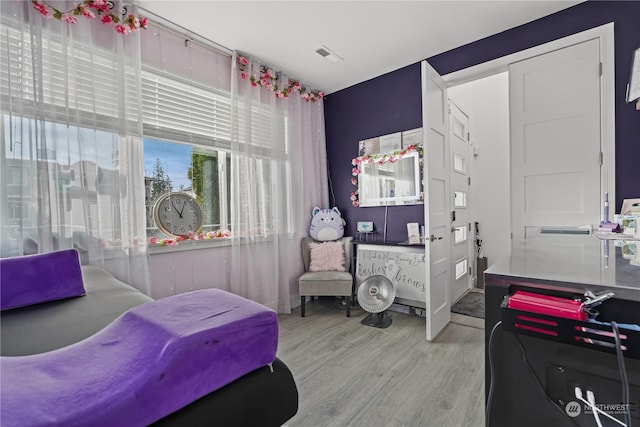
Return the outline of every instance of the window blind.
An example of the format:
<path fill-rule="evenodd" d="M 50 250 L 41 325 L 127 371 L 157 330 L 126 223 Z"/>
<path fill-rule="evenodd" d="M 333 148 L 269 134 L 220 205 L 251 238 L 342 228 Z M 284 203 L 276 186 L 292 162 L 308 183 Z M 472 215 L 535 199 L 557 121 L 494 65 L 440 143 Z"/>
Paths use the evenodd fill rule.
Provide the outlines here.
<path fill-rule="evenodd" d="M 68 50 L 63 52 L 62 33 L 43 30 L 42 46 L 34 46 L 27 31 L 3 23 L 0 27 L 2 59 L 0 69 L 0 80 L 1 106 L 3 111 L 11 111 L 24 117 L 38 118 L 53 122 L 66 123 L 69 117 L 75 117 L 75 124 L 108 131 L 114 131 L 114 121 L 120 117 L 120 104 L 122 96 L 126 96 L 128 105 L 132 107 L 126 120 L 133 125 L 138 121 L 139 100 L 136 88 L 138 76 L 133 67 L 125 68 L 119 75 L 114 72 L 115 66 L 112 51 L 85 48 L 81 40 L 74 40 Z M 38 81 L 35 77 L 38 69 L 42 69 L 42 81 Z"/>
<path fill-rule="evenodd" d="M 144 131 L 145 137 L 181 142 L 185 142 L 215 147 L 230 150 L 231 128 L 231 108 L 230 95 L 221 91 L 216 91 L 200 87 L 194 82 L 186 82 L 183 78 L 144 66 L 142 74 L 142 96 Z"/>
<path fill-rule="evenodd" d="M 171 52 L 165 52 L 162 60 L 150 54 L 143 55 L 143 65 L 140 74 L 131 66 L 116 75 L 113 53 L 105 49 L 83 49 L 82 41 L 74 41 L 72 52 L 63 52 L 63 32 L 43 30 L 42 47 L 33 46 L 27 31 L 8 21 L 0 24 L 1 38 L 0 91 L 1 109 L 25 117 L 42 119 L 55 123 L 67 123 L 70 117 L 75 117 L 75 125 L 115 132 L 121 115 L 119 103 L 124 91 L 128 104 L 134 106 L 126 121 L 128 125 L 137 127 L 141 108 L 144 137 L 200 145 L 226 150 L 231 149 L 231 101 L 228 89 L 230 82 L 230 62 L 228 58 L 201 58 L 215 54 L 203 49 L 190 52 L 195 58 L 189 57 L 188 62 L 195 64 L 205 64 L 192 75 L 188 75 L 193 68 L 172 66 L 170 70 L 157 68 L 162 61 L 166 63 L 179 48 L 185 49 L 184 43 L 169 44 L 164 38 L 165 49 L 171 48 Z M 285 138 L 285 115 L 268 105 L 248 102 L 239 104 L 239 143 L 248 145 L 248 151 L 258 156 L 271 156 L 274 149 L 268 142 L 274 136 Z M 141 32 L 141 45 L 149 47 L 152 40 L 160 36 L 175 38 L 173 34 L 163 34 L 160 28 L 154 33 L 149 31 Z M 35 67 L 42 67 L 43 82 L 34 78 Z M 205 67 L 212 67 L 210 75 L 202 77 Z M 41 49 L 41 55 L 35 55 L 33 49 Z M 140 78 L 141 94 L 136 88 Z M 212 87 L 216 80 L 221 89 Z M 250 121 L 251 125 L 247 127 L 244 121 Z"/>

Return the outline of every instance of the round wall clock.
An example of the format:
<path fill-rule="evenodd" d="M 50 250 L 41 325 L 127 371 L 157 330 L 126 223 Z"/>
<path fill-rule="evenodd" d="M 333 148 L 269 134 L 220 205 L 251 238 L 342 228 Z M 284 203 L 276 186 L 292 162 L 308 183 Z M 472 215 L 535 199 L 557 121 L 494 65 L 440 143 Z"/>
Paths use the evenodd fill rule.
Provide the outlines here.
<path fill-rule="evenodd" d="M 154 219 L 156 224 L 161 231 L 169 235 L 178 236 L 188 236 L 190 232 L 196 233 L 199 232 L 203 225 L 203 212 L 201 207 L 197 201 L 191 195 L 181 192 L 171 192 L 160 197 L 156 202 L 154 206 Z"/>

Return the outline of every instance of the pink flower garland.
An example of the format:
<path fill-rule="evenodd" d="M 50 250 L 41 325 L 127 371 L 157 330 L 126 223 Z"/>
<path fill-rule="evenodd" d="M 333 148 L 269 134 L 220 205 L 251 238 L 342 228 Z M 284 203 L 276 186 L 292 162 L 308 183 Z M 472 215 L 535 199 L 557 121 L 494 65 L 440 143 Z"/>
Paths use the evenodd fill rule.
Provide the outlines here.
<path fill-rule="evenodd" d="M 83 16 L 90 19 L 95 19 L 98 15 L 102 23 L 108 25 L 112 25 L 115 31 L 121 34 L 126 35 L 141 28 L 147 29 L 147 18 L 141 18 L 130 14 L 122 18 L 111 12 L 110 12 L 108 0 L 84 0 L 68 11 L 60 11 L 44 1 L 32 0 L 33 7 L 41 13 L 46 18 L 52 18 L 72 24 L 77 23 L 76 16 Z"/>
<path fill-rule="evenodd" d="M 354 158 L 351 162 L 352 166 L 352 175 L 351 182 L 356 188 L 350 192 L 350 199 L 354 207 L 359 207 L 358 191 L 357 187 L 358 183 L 357 177 L 360 173 L 359 166 L 361 164 L 377 164 L 382 165 L 385 163 L 394 163 L 397 161 L 402 159 L 407 153 L 418 152 L 420 156 L 420 163 L 421 169 L 423 164 L 423 152 L 422 145 L 417 144 L 415 145 L 410 145 L 405 148 L 404 149 L 386 153 L 378 153 L 369 155 L 365 155 Z"/>
<path fill-rule="evenodd" d="M 287 87 L 281 87 L 277 84 L 278 76 L 273 70 L 266 66 L 261 66 L 259 76 L 247 73 L 246 68 L 250 61 L 245 57 L 238 55 L 237 60 L 241 79 L 246 80 L 248 79 L 253 87 L 264 87 L 274 92 L 277 98 L 288 98 L 291 93 L 299 93 L 305 101 L 315 103 L 324 98 L 325 94 L 323 91 L 312 91 L 306 87 L 301 85 L 299 81 L 292 80 L 290 79 Z"/>
<path fill-rule="evenodd" d="M 206 233 L 201 233 L 197 234 L 191 231 L 187 236 L 178 236 L 173 239 L 160 239 L 154 236 L 153 236 L 148 239 L 148 243 L 152 245 L 167 246 L 177 246 L 179 242 L 186 241 L 206 240 L 222 238 L 227 238 L 231 236 L 231 232 L 228 230 L 218 230 L 214 231 L 210 231 Z"/>

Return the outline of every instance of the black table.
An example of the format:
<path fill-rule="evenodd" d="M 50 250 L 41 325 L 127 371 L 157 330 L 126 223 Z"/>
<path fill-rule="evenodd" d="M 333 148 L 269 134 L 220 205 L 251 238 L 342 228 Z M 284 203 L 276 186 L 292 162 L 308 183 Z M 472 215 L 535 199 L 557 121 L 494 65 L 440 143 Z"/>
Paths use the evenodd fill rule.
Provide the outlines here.
<path fill-rule="evenodd" d="M 553 336 L 515 329 L 512 317 L 515 312 L 501 308 L 506 297 L 519 290 L 567 298 L 580 298 L 587 290 L 597 294 L 614 291 L 615 297 L 598 306 L 598 320 L 640 325 L 640 267 L 637 260 L 628 259 L 629 247 L 624 250 L 613 241 L 603 241 L 592 235 L 540 235 L 516 245 L 510 255 L 492 266 L 485 272 L 486 291 L 485 356 L 487 397 L 491 399 L 487 422 L 488 426 L 555 426 L 596 425 L 593 416 L 584 412 L 574 417 L 567 415 L 566 405 L 575 400 L 575 385 L 595 393 L 597 403 L 608 404 L 622 403 L 622 395 L 619 370 L 615 350 L 577 341 L 571 336 Z M 632 420 L 640 426 L 640 359 L 626 355 L 624 359 L 630 386 L 630 400 L 636 404 L 631 410 Z M 640 353 L 640 340 L 636 332 L 626 343 Z M 544 320 L 565 324 L 566 320 L 540 317 Z M 581 325 L 569 323 L 569 330 Z M 636 248 L 640 250 L 640 242 L 635 242 Z"/>

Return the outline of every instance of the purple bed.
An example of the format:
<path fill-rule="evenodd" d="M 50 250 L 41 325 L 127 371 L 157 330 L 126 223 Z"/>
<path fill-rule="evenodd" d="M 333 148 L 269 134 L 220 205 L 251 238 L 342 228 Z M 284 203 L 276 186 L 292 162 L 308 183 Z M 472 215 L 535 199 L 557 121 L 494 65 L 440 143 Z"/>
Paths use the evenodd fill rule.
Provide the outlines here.
<path fill-rule="evenodd" d="M 235 295 L 216 289 L 192 292 L 154 301 L 115 279 L 103 270 L 88 266 L 80 267 L 73 250 L 55 253 L 0 260 L 2 317 L 0 370 L 0 424 L 4 426 L 44 425 L 91 426 L 199 425 L 272 426 L 282 425 L 297 412 L 298 396 L 294 380 L 286 365 L 276 358 L 278 334 L 277 315 L 265 307 Z M 67 286 L 55 285 L 63 278 Z M 42 280 L 43 272 L 50 279 Z M 70 268 L 59 270 L 65 264 Z"/>

